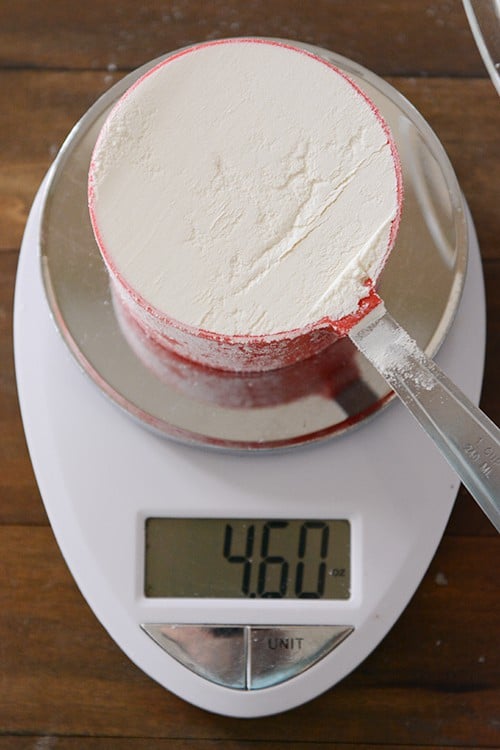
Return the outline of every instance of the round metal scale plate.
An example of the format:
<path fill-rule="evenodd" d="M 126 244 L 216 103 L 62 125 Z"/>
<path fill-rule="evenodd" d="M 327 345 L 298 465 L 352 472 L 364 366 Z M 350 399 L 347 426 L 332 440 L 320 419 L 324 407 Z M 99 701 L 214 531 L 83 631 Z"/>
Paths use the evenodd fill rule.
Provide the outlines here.
<path fill-rule="evenodd" d="M 108 275 L 93 236 L 87 209 L 87 174 L 94 143 L 110 108 L 135 80 L 160 60 L 156 60 L 124 78 L 99 99 L 72 130 L 47 176 L 40 237 L 40 252 L 45 290 L 55 322 L 75 358 L 105 394 L 143 424 L 185 442 L 235 449 L 268 449 L 302 444 L 338 434 L 374 415 L 393 395 L 385 382 L 345 338 L 312 359 L 278 371 L 256 374 L 229 374 L 203 368 L 157 350 L 134 332 L 134 327 L 123 320 L 111 296 Z M 377 76 L 345 58 L 315 47 L 301 45 L 334 64 L 355 80 L 375 103 L 390 126 L 401 157 L 404 189 L 404 208 L 397 241 L 382 275 L 379 292 L 389 311 L 431 357 L 436 353 L 453 319 L 461 294 L 467 262 L 467 223 L 464 200 L 444 150 L 426 122 L 400 94 Z"/>

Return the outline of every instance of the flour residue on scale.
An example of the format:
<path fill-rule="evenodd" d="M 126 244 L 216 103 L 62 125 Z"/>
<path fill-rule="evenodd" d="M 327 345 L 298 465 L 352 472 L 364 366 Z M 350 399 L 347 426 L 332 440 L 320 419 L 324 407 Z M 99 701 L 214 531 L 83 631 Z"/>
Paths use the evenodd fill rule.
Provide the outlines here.
<path fill-rule="evenodd" d="M 384 305 L 381 301 L 377 308 L 362 321 L 351 333 L 362 352 L 366 354 L 371 362 L 389 383 L 397 381 L 410 381 L 419 388 L 428 391 L 432 390 L 436 383 L 436 377 L 431 370 L 426 356 L 415 341 L 405 330 L 401 328 L 386 314 Z"/>

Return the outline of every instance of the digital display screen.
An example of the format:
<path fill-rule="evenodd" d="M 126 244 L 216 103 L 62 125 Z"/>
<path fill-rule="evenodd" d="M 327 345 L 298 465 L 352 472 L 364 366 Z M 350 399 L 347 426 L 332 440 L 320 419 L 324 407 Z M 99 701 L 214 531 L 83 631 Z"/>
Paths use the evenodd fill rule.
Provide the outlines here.
<path fill-rule="evenodd" d="M 149 597 L 252 598 L 316 599 L 335 600 L 348 599 L 350 595 L 350 523 L 346 520 L 303 520 L 147 518 L 145 526 L 145 595 Z"/>

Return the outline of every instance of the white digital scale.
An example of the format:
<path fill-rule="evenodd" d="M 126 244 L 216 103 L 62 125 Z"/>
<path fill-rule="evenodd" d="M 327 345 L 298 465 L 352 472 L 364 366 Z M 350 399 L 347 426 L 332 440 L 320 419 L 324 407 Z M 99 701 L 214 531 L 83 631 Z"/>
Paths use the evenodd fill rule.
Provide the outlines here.
<path fill-rule="evenodd" d="M 86 172 L 93 142 L 110 107 L 143 69 L 122 81 L 97 102 L 74 129 L 42 184 L 28 220 L 19 263 L 15 300 L 15 357 L 20 403 L 31 458 L 49 519 L 67 564 L 89 605 L 120 648 L 146 673 L 170 691 L 207 710 L 237 717 L 263 716 L 292 708 L 330 688 L 363 661 L 392 627 L 413 594 L 438 547 L 460 483 L 434 445 L 400 404 L 392 402 L 386 385 L 348 342 L 286 372 L 241 377 L 216 374 L 176 359 L 154 358 L 124 325 L 113 306 L 105 270 L 92 237 L 86 209 Z M 442 147 L 423 119 L 394 89 L 360 66 L 324 50 L 315 49 L 360 82 L 388 120 L 401 153 L 406 204 L 397 244 L 381 282 L 388 309 L 431 355 L 464 392 L 477 404 L 482 378 L 485 337 L 484 294 L 478 246 L 466 206 Z"/>

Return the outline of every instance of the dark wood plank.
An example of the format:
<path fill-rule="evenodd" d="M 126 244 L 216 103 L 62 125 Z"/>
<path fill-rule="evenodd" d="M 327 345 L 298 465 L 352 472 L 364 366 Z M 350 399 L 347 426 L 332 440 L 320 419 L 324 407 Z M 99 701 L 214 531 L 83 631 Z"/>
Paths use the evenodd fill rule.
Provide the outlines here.
<path fill-rule="evenodd" d="M 0 750 L 109 750 L 113 747 L 117 750 L 353 750 L 354 746 L 358 750 L 394 750 L 394 744 L 360 744 L 329 742 L 298 742 L 292 739 L 281 742 L 224 740 L 172 739 L 115 738 L 103 737 L 66 737 L 43 735 L 45 736 L 15 737 L 0 737 Z M 398 745 L 398 750 L 442 750 L 443 746 L 410 744 L 412 745 Z M 445 750 L 460 750 L 463 746 L 447 745 Z"/>
<path fill-rule="evenodd" d="M 394 750 L 394 744 L 383 745 L 379 744 L 375 745 L 328 742 L 326 743 L 286 741 L 279 743 L 263 741 L 201 740 L 143 739 L 113 738 L 111 745 L 109 738 L 67 738 L 44 736 L 26 738 L 18 737 L 0 738 L 0 750 L 53 750 L 108 750 L 112 747 L 118 750 L 353 750 L 353 746 L 358 750 Z M 397 750 L 442 750 L 442 747 L 423 745 L 399 745 Z M 447 750 L 460 750 L 460 746 L 447 746 Z"/>
<path fill-rule="evenodd" d="M 100 73 L 44 73 L 9 71 L 0 71 L 0 144 L 0 210 L 3 218 L 0 224 L 0 251 L 14 248 L 19 246 L 31 203 L 42 178 L 70 130 L 92 103 L 120 77 L 116 74 Z"/>
<path fill-rule="evenodd" d="M 29 211 L 33 198 L 46 170 L 48 165 L 43 161 L 41 163 L 29 164 L 0 164 L 0 208 L 2 216 L 2 221 L 0 227 L 0 252 L 19 247 Z"/>
<path fill-rule="evenodd" d="M 46 517 L 34 478 L 23 432 L 18 404 L 14 369 L 12 335 L 14 283 L 17 264 L 17 253 L 0 253 L 0 435 L 0 523 L 47 523 Z"/>
<path fill-rule="evenodd" d="M 1 563 L 0 658 L 5 679 L 0 681 L 0 726 L 4 735 L 27 735 L 105 737 L 160 738 L 225 741 L 236 748 L 249 741 L 285 747 L 287 743 L 344 743 L 481 747 L 498 743 L 499 665 L 495 639 L 500 625 L 496 572 L 500 561 L 498 539 L 446 537 L 412 602 L 386 639 L 364 663 L 338 686 L 308 704 L 285 714 L 249 722 L 212 715 L 183 702 L 147 678 L 119 651 L 83 601 L 64 564 L 49 529 L 5 526 L 0 527 Z"/>
<path fill-rule="evenodd" d="M 461 485 L 457 497 L 450 519 L 445 531 L 445 535 L 471 536 L 474 537 L 489 536 L 496 537 L 498 533 L 495 528 L 463 485 Z"/>
<path fill-rule="evenodd" d="M 372 0 L 314 0 L 314 7 L 302 0 L 254 0 L 250 3 L 239 0 L 177 0 L 168 4 L 157 0 L 122 0 L 118 3 L 89 0 L 83 4 L 70 3 L 65 0 L 47 0 L 34 3 L 30 0 L 0 3 L 0 65 L 22 67 L 131 69 L 170 50 L 195 42 L 225 37 L 257 35 L 296 39 L 329 48 L 383 74 L 486 75 L 467 23 L 460 0 L 433 2 L 410 0 L 379 2 Z"/>
<path fill-rule="evenodd" d="M 94 101 L 120 77 L 116 74 L 100 73 L 48 73 L 28 71 L 0 71 L 0 110 L 6 114 L 0 121 L 0 141 L 3 147 L 0 157 L 0 208 L 4 220 L 0 224 L 0 250 L 11 249 L 19 245 L 30 204 L 42 177 L 70 129 Z M 458 80 L 389 78 L 390 82 L 416 106 L 437 133 L 449 155 L 470 206 L 476 224 L 483 258 L 500 258 L 498 206 L 500 202 L 500 111 L 497 94 L 489 80 Z"/>
<path fill-rule="evenodd" d="M 496 423 L 500 425 L 500 398 L 498 394 L 500 379 L 500 297 L 499 293 L 500 287 L 500 266 L 495 262 L 491 263 L 487 262 L 483 264 L 484 269 L 485 291 L 487 302 L 487 319 L 485 369 L 486 376 L 483 383 L 481 404 L 487 406 L 488 413 Z"/>
<path fill-rule="evenodd" d="M 13 165 L 18 164 L 49 163 L 53 159 L 67 134 L 75 123 L 98 97 L 123 75 L 98 72 L 74 72 L 10 71 L 0 70 L 0 98 L 2 114 L 2 150 L 0 158 L 0 164 Z"/>

